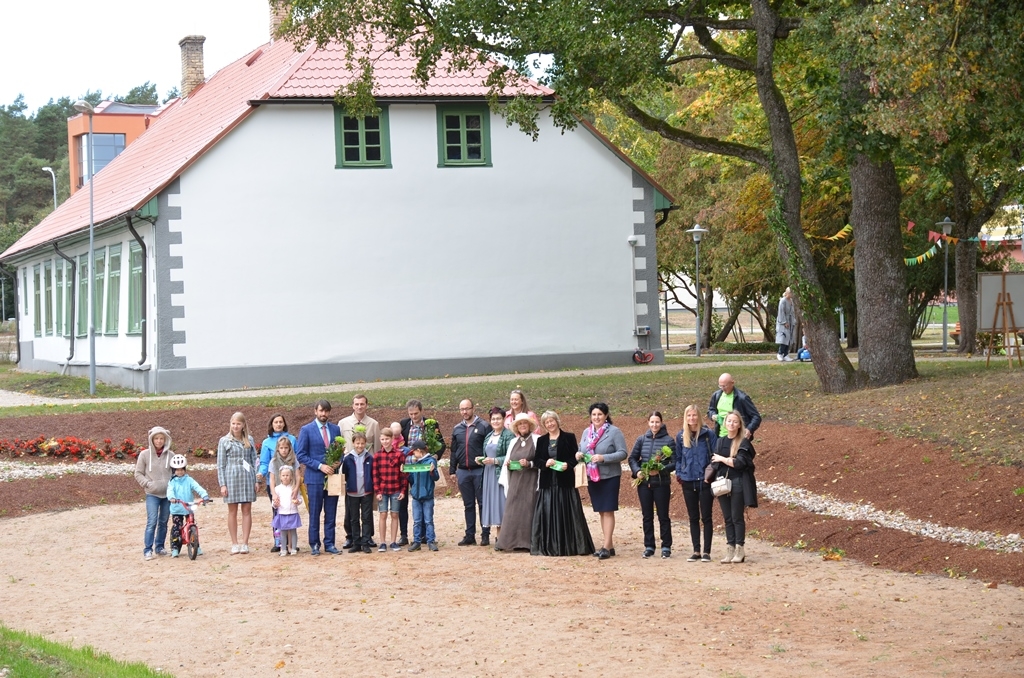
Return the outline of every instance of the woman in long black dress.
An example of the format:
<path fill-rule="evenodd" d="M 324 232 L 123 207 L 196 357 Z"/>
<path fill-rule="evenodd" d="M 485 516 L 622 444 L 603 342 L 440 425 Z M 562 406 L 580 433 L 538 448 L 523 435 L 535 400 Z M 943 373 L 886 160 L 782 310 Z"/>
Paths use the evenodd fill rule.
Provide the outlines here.
<path fill-rule="evenodd" d="M 553 411 L 548 410 L 541 417 L 541 424 L 548 431 L 537 440 L 534 464 L 539 467 L 539 488 L 532 529 L 531 554 L 553 556 L 592 555 L 595 550 L 578 491 L 575 486 L 574 471 L 577 462 L 575 457 L 578 447 L 576 435 L 561 430 L 559 416 Z M 558 462 L 564 463 L 564 470 L 557 471 Z"/>

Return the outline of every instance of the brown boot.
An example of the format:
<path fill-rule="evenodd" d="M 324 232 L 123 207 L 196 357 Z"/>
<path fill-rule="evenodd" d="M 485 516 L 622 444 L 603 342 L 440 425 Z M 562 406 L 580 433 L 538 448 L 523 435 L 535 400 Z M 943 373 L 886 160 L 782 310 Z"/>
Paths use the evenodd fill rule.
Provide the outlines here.
<path fill-rule="evenodd" d="M 736 547 L 732 545 L 728 545 L 724 556 L 720 562 L 723 563 L 732 563 Z"/>
<path fill-rule="evenodd" d="M 734 563 L 743 563 L 745 560 L 744 545 L 737 545 L 731 562 Z"/>

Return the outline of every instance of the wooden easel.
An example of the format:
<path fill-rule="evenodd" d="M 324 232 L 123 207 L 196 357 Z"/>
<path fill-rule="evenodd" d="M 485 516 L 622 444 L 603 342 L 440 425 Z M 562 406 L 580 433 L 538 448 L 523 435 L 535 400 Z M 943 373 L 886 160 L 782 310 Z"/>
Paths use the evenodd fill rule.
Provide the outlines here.
<path fill-rule="evenodd" d="M 1009 338 L 1012 334 L 1014 350 L 1018 359 L 1018 365 L 1024 367 L 1021 356 L 1021 347 L 1018 335 L 1020 328 L 1016 327 L 1011 296 L 1006 290 L 1006 276 L 1004 272 L 1001 278 L 1002 286 L 1002 291 L 998 294 L 989 341 L 986 362 L 986 367 L 990 364 L 994 343 L 994 338 L 997 332 L 997 328 L 1001 326 L 1001 333 L 1003 337 L 1003 345 L 1007 354 L 1008 364 L 1012 369 L 1012 356 L 1010 350 Z M 1001 317 L 1002 323 L 998 323 Z"/>

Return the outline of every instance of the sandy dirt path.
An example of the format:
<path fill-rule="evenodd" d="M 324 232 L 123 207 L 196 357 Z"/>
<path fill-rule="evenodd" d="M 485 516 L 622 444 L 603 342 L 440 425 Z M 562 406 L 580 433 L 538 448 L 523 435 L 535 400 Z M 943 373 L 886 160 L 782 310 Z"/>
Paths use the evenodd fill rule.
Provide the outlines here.
<path fill-rule="evenodd" d="M 438 499 L 436 520 L 441 551 L 311 557 L 308 550 L 286 559 L 269 553 L 269 509 L 266 500 L 255 504 L 254 554 L 229 556 L 224 505 L 217 502 L 199 513 L 206 554 L 194 562 L 185 558 L 142 561 L 143 504 L 101 506 L 0 521 L 0 622 L 78 646 L 88 644 L 119 658 L 140 661 L 177 676 L 503 675 L 690 675 L 807 676 L 823 674 L 1019 676 L 1024 662 L 1024 590 L 1008 586 L 988 590 L 982 582 L 900 574 L 848 561 L 827 563 L 818 556 L 748 540 L 748 562 L 742 565 L 688 564 L 678 542 L 673 558 L 642 560 L 639 514 L 631 508 L 620 512 L 616 535 L 617 557 L 601 563 L 590 557 L 557 559 L 498 553 L 489 548 L 453 546 L 463 530 L 461 500 Z M 721 555 L 722 539 L 716 534 L 714 556 Z"/>

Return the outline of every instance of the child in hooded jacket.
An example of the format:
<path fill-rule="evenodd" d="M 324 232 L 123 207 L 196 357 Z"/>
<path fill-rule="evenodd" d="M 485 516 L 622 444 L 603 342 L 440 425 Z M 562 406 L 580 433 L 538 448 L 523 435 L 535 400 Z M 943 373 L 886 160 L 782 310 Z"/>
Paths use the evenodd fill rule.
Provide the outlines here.
<path fill-rule="evenodd" d="M 172 474 L 170 465 L 172 440 L 169 431 L 156 425 L 148 433 L 148 446 L 138 456 L 134 477 L 146 494 L 147 521 L 144 536 L 144 560 L 153 560 L 154 555 L 166 555 L 165 546 L 170 509 L 170 504 L 167 498 L 167 486 Z"/>

